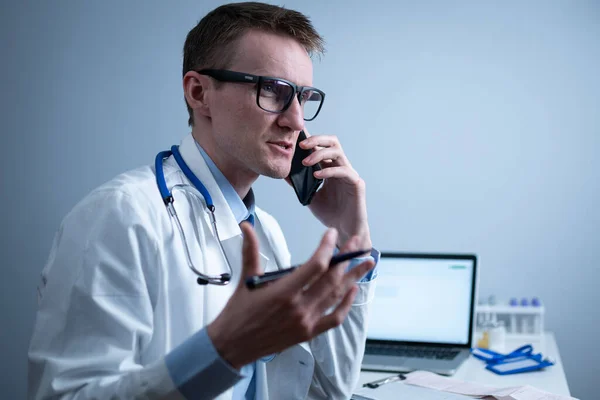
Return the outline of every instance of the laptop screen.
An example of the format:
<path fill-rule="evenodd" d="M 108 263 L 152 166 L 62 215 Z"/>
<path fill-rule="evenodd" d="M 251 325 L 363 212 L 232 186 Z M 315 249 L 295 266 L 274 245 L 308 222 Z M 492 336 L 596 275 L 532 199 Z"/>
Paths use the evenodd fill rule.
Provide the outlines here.
<path fill-rule="evenodd" d="M 469 337 L 471 333 L 475 264 L 475 257 L 471 256 L 447 258 L 441 256 L 405 255 L 395 255 L 383 254 L 378 264 L 377 271 L 378 275 L 375 296 L 370 308 L 367 335 L 368 339 L 465 345 L 469 343 Z"/>

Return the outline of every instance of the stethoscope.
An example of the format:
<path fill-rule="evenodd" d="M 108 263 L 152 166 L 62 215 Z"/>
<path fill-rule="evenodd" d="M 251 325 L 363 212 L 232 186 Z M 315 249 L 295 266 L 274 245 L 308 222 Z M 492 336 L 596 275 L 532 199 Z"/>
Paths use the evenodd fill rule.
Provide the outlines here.
<path fill-rule="evenodd" d="M 195 176 L 183 159 L 179 151 L 178 146 L 172 146 L 170 150 L 165 151 L 158 153 L 155 160 L 156 178 L 157 185 L 164 203 L 172 220 L 176 225 L 184 245 L 187 263 L 189 268 L 198 276 L 197 280 L 198 284 L 203 285 L 212 284 L 222 286 L 229 284 L 233 273 L 231 265 L 220 239 L 218 232 L 215 213 L 215 207 L 208 191 L 201 181 Z M 172 155 L 184 174 L 204 198 L 210 217 L 211 222 L 214 229 L 215 235 L 227 263 L 228 272 L 217 276 L 204 274 L 193 265 L 185 234 L 174 206 L 174 198 L 171 191 L 168 189 L 164 175 L 163 165 L 163 161 Z M 172 190 L 178 189 L 187 192 L 194 193 L 186 189 L 190 185 L 180 184 L 173 186 Z"/>

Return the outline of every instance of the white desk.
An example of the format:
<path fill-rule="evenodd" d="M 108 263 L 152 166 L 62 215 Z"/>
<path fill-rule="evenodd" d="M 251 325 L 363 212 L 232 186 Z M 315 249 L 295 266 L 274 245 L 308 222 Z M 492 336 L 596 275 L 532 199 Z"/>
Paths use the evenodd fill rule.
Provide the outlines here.
<path fill-rule="evenodd" d="M 541 341 L 535 342 L 531 342 L 534 348 L 534 352 L 540 352 L 556 364 L 544 370 L 504 376 L 498 375 L 486 370 L 484 362 L 471 356 L 466 360 L 452 377 L 464 381 L 468 381 L 496 387 L 506 387 L 528 385 L 551 393 L 563 395 L 571 395 L 568 386 L 559 352 L 554 336 L 551 332 L 546 332 L 543 336 Z M 381 373 L 377 372 L 362 371 L 360 375 L 359 387 L 366 383 L 392 375 L 392 373 L 386 372 Z M 513 339 L 507 339 L 505 347 L 507 351 L 511 351 L 526 343 Z"/>

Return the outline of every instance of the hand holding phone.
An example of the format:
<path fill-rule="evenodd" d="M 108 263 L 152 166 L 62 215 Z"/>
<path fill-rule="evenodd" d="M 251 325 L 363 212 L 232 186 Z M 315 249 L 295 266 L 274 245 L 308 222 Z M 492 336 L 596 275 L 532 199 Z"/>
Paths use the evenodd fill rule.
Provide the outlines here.
<path fill-rule="evenodd" d="M 256 289 L 270 282 L 278 279 L 292 272 L 300 266 L 298 265 L 276 271 L 266 273 L 262 275 L 247 278 L 246 283 L 247 288 L 251 290 Z M 329 268 L 330 268 L 340 263 L 365 254 L 369 254 L 372 250 L 361 250 L 345 253 L 337 254 L 330 259 Z"/>

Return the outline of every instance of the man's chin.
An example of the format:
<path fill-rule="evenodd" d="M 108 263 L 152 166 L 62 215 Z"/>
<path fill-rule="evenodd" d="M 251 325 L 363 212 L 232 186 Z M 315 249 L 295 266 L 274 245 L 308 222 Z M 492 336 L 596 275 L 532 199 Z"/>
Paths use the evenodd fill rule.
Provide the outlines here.
<path fill-rule="evenodd" d="M 261 174 L 263 175 L 270 178 L 275 179 L 286 179 L 289 174 L 274 173 L 271 173 L 267 174 Z"/>
<path fill-rule="evenodd" d="M 287 177 L 289 175 L 291 167 L 282 167 L 280 168 L 265 168 L 265 170 L 261 172 L 261 175 L 271 178 L 276 179 L 283 179 Z"/>

